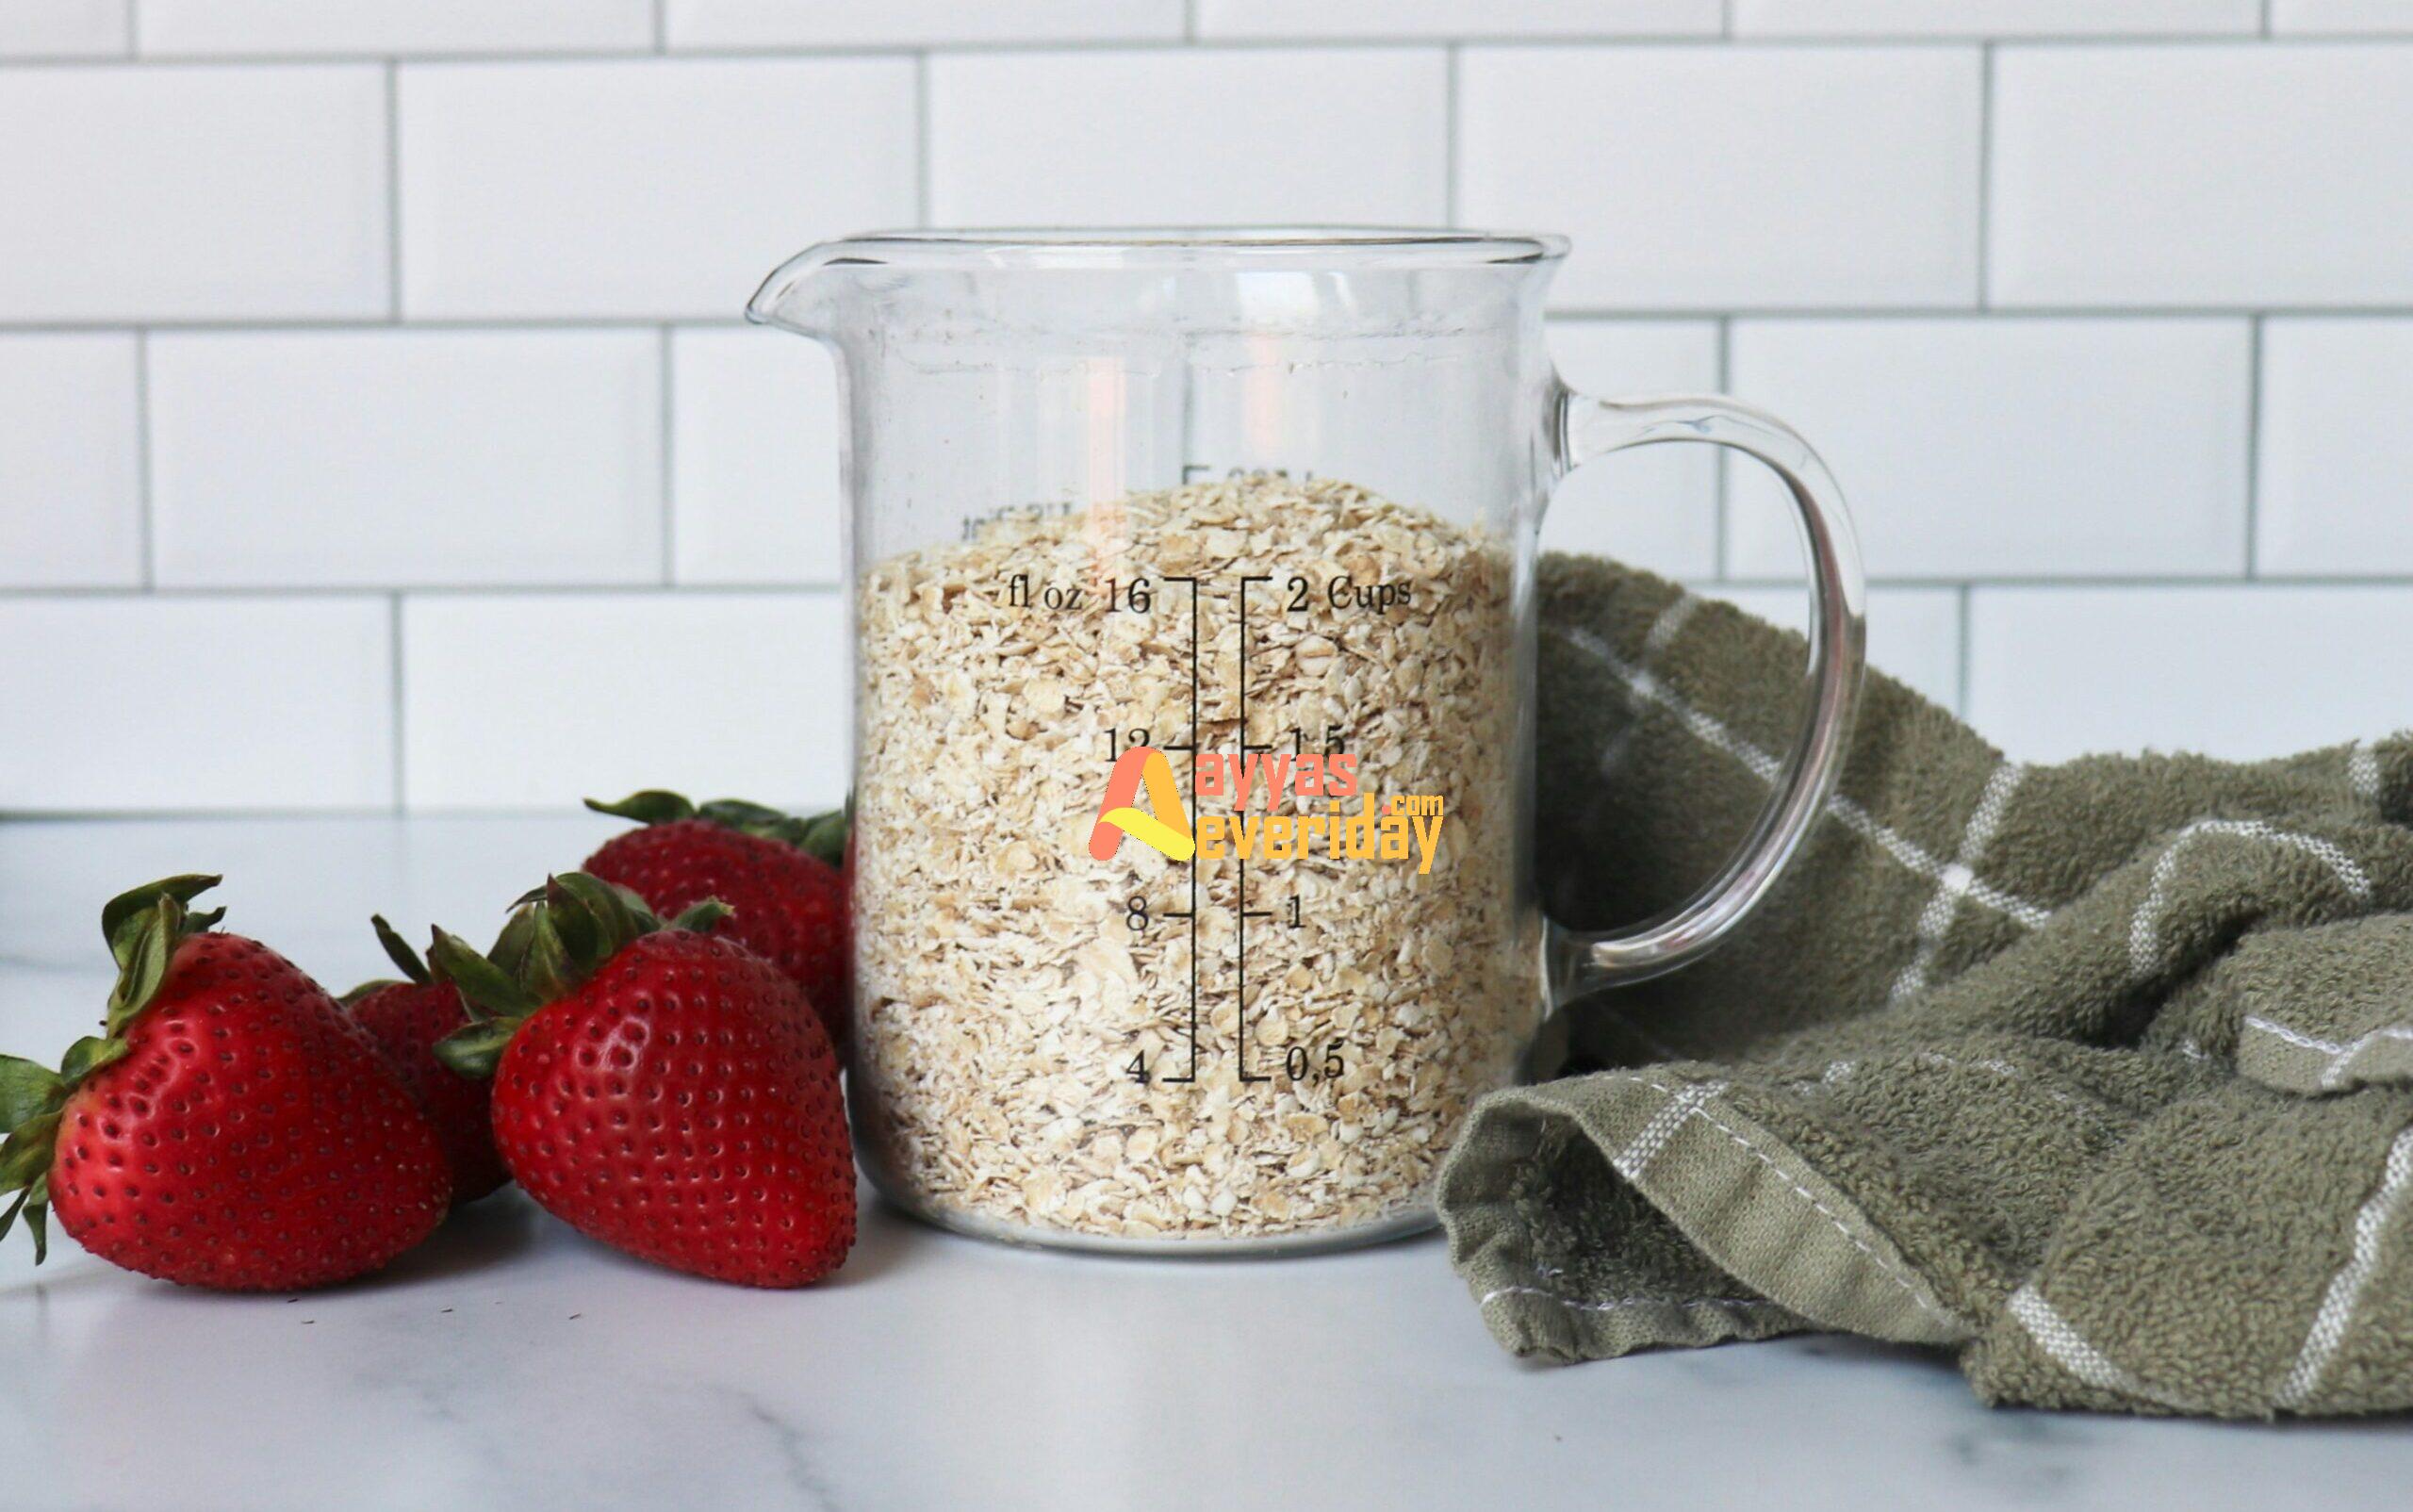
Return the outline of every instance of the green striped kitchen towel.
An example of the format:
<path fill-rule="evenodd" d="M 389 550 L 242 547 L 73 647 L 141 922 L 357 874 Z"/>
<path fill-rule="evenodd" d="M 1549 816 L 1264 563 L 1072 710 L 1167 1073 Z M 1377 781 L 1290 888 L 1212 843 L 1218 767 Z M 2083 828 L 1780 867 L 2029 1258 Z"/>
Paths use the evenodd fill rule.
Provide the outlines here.
<path fill-rule="evenodd" d="M 1760 912 L 1702 964 L 1582 1004 L 1552 1029 L 1570 1075 L 1489 1097 L 1471 1118 L 1439 1179 L 1452 1253 L 1497 1338 L 1516 1353 L 1566 1361 L 1824 1328 L 1953 1350 L 1980 1397 L 1994 1403 L 2247 1417 L 2413 1407 L 2413 737 L 2241 764 L 2183 755 L 2092 757 L 2049 766 L 2011 763 L 1955 718 L 1888 679 L 1872 676 L 1843 783 L 1797 865 Z M 1658 912 L 1712 873 L 1760 806 L 1798 718 L 1801 639 L 1638 572 L 1558 557 L 1544 565 L 1539 863 L 1545 902 L 1562 921 L 1600 927 Z"/>

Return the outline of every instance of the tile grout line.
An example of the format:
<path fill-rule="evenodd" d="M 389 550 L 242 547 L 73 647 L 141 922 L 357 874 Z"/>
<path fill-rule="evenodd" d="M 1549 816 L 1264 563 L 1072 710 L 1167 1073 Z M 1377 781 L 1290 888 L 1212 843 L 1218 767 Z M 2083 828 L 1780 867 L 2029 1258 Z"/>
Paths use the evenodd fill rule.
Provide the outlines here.
<path fill-rule="evenodd" d="M 140 20 L 138 0 L 124 0 L 123 8 L 125 27 L 125 40 L 123 48 L 119 56 L 127 60 L 136 59 L 139 56 L 139 39 Z"/>
<path fill-rule="evenodd" d="M 254 804 L 222 808 L 173 807 L 133 807 L 18 808 L 0 809 L 0 824 L 157 823 L 169 821 L 300 822 L 390 817 L 393 812 L 390 802 L 372 805 L 346 804 L 272 808 Z M 419 811 L 424 815 L 450 819 L 481 819 L 499 817 L 583 819 L 583 810 L 519 804 L 465 805 L 455 803 Z"/>
<path fill-rule="evenodd" d="M 916 223 L 925 228 L 931 226 L 933 199 L 932 168 L 932 106 L 929 52 L 926 49 L 912 54 L 914 73 L 916 130 Z"/>
<path fill-rule="evenodd" d="M 1976 244 L 1976 304 L 1980 312 L 1989 308 L 1992 302 L 1990 280 L 1991 202 L 1993 182 L 1994 129 L 1996 60 L 1996 44 L 1988 41 L 1981 49 Z"/>
<path fill-rule="evenodd" d="M 254 804 L 220 808 L 79 806 L 74 808 L 14 807 L 0 809 L 0 825 L 198 821 L 307 823 L 390 817 L 394 812 L 390 802 L 271 807 Z M 548 806 L 520 802 L 478 804 L 454 801 L 433 804 L 412 811 L 414 816 L 451 820 L 481 821 L 497 818 L 571 820 L 591 825 L 593 815 L 578 806 Z"/>
<path fill-rule="evenodd" d="M 156 587 L 156 533 L 154 500 L 154 471 L 150 390 L 150 333 L 146 327 L 134 330 L 136 432 L 135 436 L 138 481 L 138 517 L 139 577 L 141 589 L 147 592 Z"/>
<path fill-rule="evenodd" d="M 2400 303 L 2354 305 L 1996 305 L 1978 310 L 1965 302 L 1932 305 L 1587 305 L 1553 306 L 1546 312 L 1551 320 L 1606 324 L 1651 324 L 1725 320 L 1880 324 L 1950 323 L 2001 325 L 2026 321 L 2078 321 L 2126 325 L 2187 320 L 2267 319 L 2401 323 L 2413 319 L 2413 305 Z M 402 322 L 414 332 L 545 332 L 574 330 L 652 331 L 664 315 L 599 311 L 580 314 L 474 315 L 406 318 Z M 271 315 L 221 319 L 152 319 L 139 322 L 154 333 L 178 335 L 299 335 L 379 330 L 395 323 L 386 314 L 320 316 Z M 0 338 L 47 335 L 123 335 L 138 322 L 130 319 L 0 320 Z M 682 328 L 740 330 L 750 324 L 743 315 L 697 311 L 671 316 Z"/>
<path fill-rule="evenodd" d="M 651 13 L 652 32 L 652 51 L 658 55 L 667 53 L 667 0 L 652 0 Z"/>
<path fill-rule="evenodd" d="M 833 597 L 845 594 L 844 583 L 830 579 L 763 579 L 681 582 L 673 589 L 655 578 L 566 583 L 462 583 L 433 581 L 376 583 L 320 581 L 235 584 L 180 583 L 171 585 L 88 584 L 0 586 L 0 601 L 174 600 L 182 601 L 376 599 L 395 592 L 424 600 L 716 597 Z M 2413 594 L 2413 572 L 2264 574 L 2249 580 L 2236 574 L 1942 576 L 1869 575 L 1869 590 L 1946 592 L 1965 587 L 1987 592 L 2196 594 L 2224 590 L 2257 596 L 2306 590 L 2372 590 Z M 1735 574 L 1721 578 L 1676 571 L 1674 581 L 1737 591 L 1804 587 L 1800 575 Z"/>
<path fill-rule="evenodd" d="M 661 512 L 661 581 L 665 587 L 676 586 L 675 402 L 674 398 L 673 327 L 665 321 L 659 330 L 658 367 L 660 397 L 659 422 L 660 468 L 658 506 Z"/>
<path fill-rule="evenodd" d="M 217 69 L 239 66 L 303 67 L 382 62 L 471 64 L 624 63 L 655 56 L 646 47 L 580 45 L 557 48 L 406 49 L 379 52 L 356 48 L 252 50 L 141 56 L 144 65 L 163 69 Z M 1376 52 L 1443 45 L 1431 33 L 1365 33 L 1315 36 L 1220 37 L 1193 43 L 1180 37 L 1110 37 L 945 41 L 931 49 L 956 55 L 1042 55 L 1099 52 L 1166 53 L 1202 46 L 1235 52 Z M 1842 52 L 1874 47 L 1965 52 L 1977 40 L 1966 34 L 1896 31 L 1818 35 L 1737 35 L 1726 40 L 1736 52 Z M 1493 31 L 1456 33 L 1454 44 L 1485 48 L 1557 48 L 1656 51 L 1715 45 L 1722 40 L 1715 31 L 1549 35 Z M 2252 32 L 1997 33 L 1987 41 L 2024 48 L 2075 51 L 2118 46 L 2181 48 L 2249 45 L 2258 40 Z M 673 56 L 681 60 L 732 61 L 900 57 L 917 49 L 890 41 L 851 43 L 760 43 L 681 48 Z M 2274 49 L 2313 49 L 2345 42 L 2401 43 L 2409 34 L 2400 29 L 2336 33 L 2275 34 L 2266 39 Z M 4 60 L 9 70 L 78 70 L 123 66 L 128 55 L 115 52 L 81 55 L 31 55 Z"/>
<path fill-rule="evenodd" d="M 404 766 L 406 761 L 403 632 L 403 593 L 395 590 L 388 595 L 390 731 L 393 793 L 392 809 L 397 815 L 407 812 Z"/>
<path fill-rule="evenodd" d="M 1462 171 L 1461 130 L 1461 70 L 1462 49 L 1453 43 L 1446 49 L 1445 61 L 1444 224 L 1454 228 L 1460 224 L 1461 205 L 1460 179 Z"/>
<path fill-rule="evenodd" d="M 1716 582 L 1728 582 L 1730 560 L 1730 485 L 1735 458 L 1724 448 L 1716 448 L 1713 519 L 1713 568 Z M 1716 321 L 1715 378 L 1717 393 L 1731 396 L 1732 384 L 1732 317 L 1721 316 Z"/>
<path fill-rule="evenodd" d="M 1183 0 L 1183 43 L 1194 43 L 1198 39 L 1198 0 Z"/>
<path fill-rule="evenodd" d="M 398 325 L 402 320 L 402 244 L 399 127 L 399 63 L 389 59 L 385 65 L 386 152 L 388 271 L 388 320 Z"/>
<path fill-rule="evenodd" d="M 480 583 L 437 582 L 385 583 L 303 582 L 230 584 L 186 583 L 155 587 L 115 584 L 0 586 L 0 601 L 174 600 L 186 601 L 309 600 L 369 600 L 399 592 L 417 599 L 550 599 L 616 597 L 656 599 L 674 596 L 657 578 L 613 582 Z M 844 584 L 832 580 L 764 580 L 684 582 L 676 586 L 675 596 L 734 596 L 813 598 L 844 594 Z M 2413 578 L 2348 580 L 2348 585 L 2413 587 Z M 2266 586 L 2289 586 L 2288 580 L 2268 580 Z"/>
<path fill-rule="evenodd" d="M 2396 571 L 2363 574 L 2337 572 L 2263 574 L 2248 581 L 2233 571 L 2155 574 L 2133 572 L 2092 574 L 2077 571 L 2014 573 L 1991 576 L 1985 573 L 1872 574 L 1865 579 L 1870 589 L 1947 590 L 1965 585 L 1986 591 L 2184 593 L 2216 590 L 2282 591 L 2303 589 L 2413 589 L 2413 573 Z M 1799 571 L 1790 574 L 1735 574 L 1721 580 L 1699 579 L 1727 588 L 1800 588 L 1805 581 Z"/>
<path fill-rule="evenodd" d="M 2263 408 L 2265 332 L 2265 318 L 2258 313 L 2251 319 L 2249 330 L 2249 362 L 2244 465 L 2244 577 L 2251 582 L 2258 576 L 2258 519 L 2260 485 L 2259 469 Z"/>

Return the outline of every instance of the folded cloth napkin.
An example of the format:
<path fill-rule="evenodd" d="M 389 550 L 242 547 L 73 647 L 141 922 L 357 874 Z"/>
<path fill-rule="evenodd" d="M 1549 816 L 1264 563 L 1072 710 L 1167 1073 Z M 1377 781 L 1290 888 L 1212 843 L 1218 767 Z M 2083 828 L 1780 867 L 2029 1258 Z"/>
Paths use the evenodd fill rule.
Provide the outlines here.
<path fill-rule="evenodd" d="M 1840 788 L 1786 879 L 1718 951 L 1692 968 L 1580 1004 L 1547 1031 L 1569 1076 L 1490 1096 L 1473 1113 L 1438 1180 L 1453 1257 L 1498 1339 L 1518 1354 L 1566 1361 L 1818 1329 L 1950 1349 L 1989 1403 L 2250 1417 L 2413 1407 L 2413 736 L 2244 764 L 2167 754 L 2021 765 L 1898 682 L 1872 676 Z M 1538 859 L 1543 900 L 1561 922 L 1603 927 L 1663 911 L 1710 875 L 1761 806 L 1799 718 L 1802 640 L 1639 572 L 1557 557 L 1543 565 Z"/>

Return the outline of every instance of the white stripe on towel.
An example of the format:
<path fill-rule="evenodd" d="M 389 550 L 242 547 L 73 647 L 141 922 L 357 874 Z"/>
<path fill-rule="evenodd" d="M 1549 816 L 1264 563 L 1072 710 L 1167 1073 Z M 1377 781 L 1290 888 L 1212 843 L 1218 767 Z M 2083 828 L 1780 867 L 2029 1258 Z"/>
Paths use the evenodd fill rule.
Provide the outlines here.
<path fill-rule="evenodd" d="M 2153 869 L 2146 896 L 2132 918 L 2129 941 L 2131 972 L 2140 978 L 2151 973 L 2160 950 L 2159 919 L 2168 905 L 2168 889 L 2183 853 L 2206 836 L 2238 836 L 2302 851 L 2325 863 L 2353 896 L 2367 902 L 2373 894 L 2368 875 L 2344 850 L 2324 838 L 2279 829 L 2261 820 L 2198 819 L 2183 827 L 2168 845 Z"/>
<path fill-rule="evenodd" d="M 1965 827 L 1958 853 L 1940 880 L 1937 891 L 1918 917 L 1915 929 L 1917 945 L 1912 958 L 1896 978 L 1889 992 L 1889 1001 L 1897 1002 L 1927 988 L 1932 968 L 1985 851 L 1998 826 L 2010 799 L 2026 775 L 2027 768 L 2017 762 L 2004 762 L 1990 775 Z"/>
<path fill-rule="evenodd" d="M 2241 1021 L 2246 1029 L 2266 1034 L 2294 1046 L 2324 1055 L 2328 1060 L 2319 1077 L 2319 1086 L 2331 1091 L 2340 1086 L 2356 1055 L 2372 1044 L 2384 1040 L 2413 1041 L 2413 1026 L 2390 1025 L 2370 1029 L 2351 1042 L 2342 1044 L 2319 1038 L 2260 1015 L 2248 1014 Z"/>
<path fill-rule="evenodd" d="M 2018 1288 L 2009 1299 L 2009 1311 L 2046 1355 L 2076 1379 L 2095 1388 L 2184 1410 L 2194 1410 L 2190 1404 L 2149 1385 L 2102 1354 L 2044 1298 L 2032 1281 Z"/>
<path fill-rule="evenodd" d="M 1763 781 L 1773 784 L 1781 768 L 1781 762 L 1734 732 L 1717 719 L 1690 706 L 1652 675 L 1624 661 L 1599 636 L 1587 631 L 1553 629 L 1553 633 L 1600 660 L 1637 698 L 1664 708 L 1695 738 L 1738 762 Z M 1874 844 L 1905 867 L 1933 881 L 1943 881 L 1947 863 L 1880 821 L 1852 798 L 1837 793 L 1828 798 L 1824 811 L 1854 833 Z M 1981 905 L 2008 916 L 2031 929 L 2044 924 L 2049 911 L 1980 879 L 1972 879 L 1965 895 Z"/>
<path fill-rule="evenodd" d="M 2297 1359 L 2273 1399 L 2276 1406 L 2294 1410 L 2309 1401 L 2343 1341 L 2360 1298 L 2378 1265 L 2383 1235 L 2413 1177 L 2413 1127 L 2398 1134 L 2389 1148 L 2379 1186 L 2358 1209 L 2354 1222 L 2350 1257 L 2333 1277 L 2315 1316 Z"/>

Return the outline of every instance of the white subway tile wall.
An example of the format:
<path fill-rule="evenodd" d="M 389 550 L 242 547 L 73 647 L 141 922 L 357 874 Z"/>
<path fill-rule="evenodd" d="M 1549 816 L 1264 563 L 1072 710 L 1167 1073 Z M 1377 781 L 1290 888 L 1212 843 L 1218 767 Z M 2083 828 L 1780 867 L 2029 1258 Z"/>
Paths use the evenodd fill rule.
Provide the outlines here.
<path fill-rule="evenodd" d="M 834 595 L 785 591 L 672 594 L 435 595 L 406 600 L 402 619 L 402 796 L 412 808 L 558 807 L 566 795 L 611 797 L 677 780 L 788 806 L 826 801 L 846 787 L 848 698 L 840 600 Z"/>
<path fill-rule="evenodd" d="M 321 810 L 380 807 L 391 803 L 396 781 L 393 615 L 386 602 L 368 597 L 34 596 L 8 598 L 0 616 L 0 706 L 17 711 L 0 746 L 0 812 L 108 813 L 132 810 Z"/>
<path fill-rule="evenodd" d="M 1012 0 L 1009 3 L 969 3 L 965 0 L 663 0 L 666 42 L 670 49 L 758 49 L 819 46 L 922 46 L 976 43 L 1180 40 L 1185 30 L 1184 0 Z"/>
<path fill-rule="evenodd" d="M 0 58 L 105 57 L 124 53 L 128 45 L 129 8 L 124 0 L 10 0 L 0 8 Z"/>
<path fill-rule="evenodd" d="M 2273 45 L 2005 46 L 1995 63 L 1990 273 L 1993 298 L 2005 305 L 2314 306 L 2413 304 L 2413 47 L 2342 42 Z"/>
<path fill-rule="evenodd" d="M 148 354 L 155 580 L 163 586 L 251 587 L 659 583 L 664 573 L 660 338 L 648 331 L 386 331 L 153 335 Z"/>
<path fill-rule="evenodd" d="M 784 333 L 763 329 L 690 328 L 674 333 L 671 340 L 673 579 L 680 583 L 837 584 L 841 582 L 841 480 L 837 462 L 843 436 L 834 366 L 828 350 Z"/>
<path fill-rule="evenodd" d="M 1820 37 L 1953 38 L 2254 35 L 2258 29 L 2264 0 L 1732 0 L 1733 26 L 1736 37 Z"/>
<path fill-rule="evenodd" d="M 243 65 L 210 68 L 51 65 L 0 68 L 0 205 L 7 205 L 8 231 L 0 239 L 0 322 L 209 321 L 380 317 L 390 306 L 386 78 L 376 64 Z"/>
<path fill-rule="evenodd" d="M 137 51 L 147 57 L 231 55 L 540 52 L 551 50 L 649 51 L 654 35 L 652 0 L 143 0 L 138 8 Z"/>
<path fill-rule="evenodd" d="M 1552 349 L 1575 387 L 1605 396 L 1721 388 L 1794 419 L 1823 451 L 1856 505 L 1870 563 L 1874 657 L 2023 757 L 2152 745 L 2251 756 L 2412 725 L 2413 456 L 2413 0 L 1026 0 L 1014 6 L 893 0 L 13 0 L 0 24 L 0 701 L 24 712 L 0 746 L 0 813 L 524 808 L 654 782 L 813 803 L 841 794 L 847 742 L 835 382 L 817 348 L 738 321 L 755 280 L 810 240 L 878 223 L 1285 221 L 1508 223 L 1570 232 L 1577 248 L 1553 294 Z M 1548 518 L 1547 545 L 1614 552 L 1797 624 L 1794 530 L 1755 470 L 1682 449 L 1603 459 L 1566 482 Z"/>
<path fill-rule="evenodd" d="M 1968 305 L 1978 284 L 1983 67 L 1977 47 L 1563 47 L 1467 48 L 1459 61 L 1458 206 L 1469 222 L 1541 226 L 1570 233 L 1576 245 L 1554 291 L 1557 307 L 1586 310 L 1863 305 Z"/>
<path fill-rule="evenodd" d="M 933 58 L 928 64 L 929 204 L 935 221 L 954 224 L 1299 222 L 1432 223 L 1448 215 L 1448 56 L 1440 49 L 1163 49 L 971 54 Z"/>
<path fill-rule="evenodd" d="M 2413 586 L 2247 584 L 2119 587 L 1980 586 L 1973 590 L 1969 624 L 1974 649 L 1964 703 L 1976 725 L 2025 758 L 2052 762 L 2103 749 L 2198 750 L 2220 757 L 2247 758 L 2388 733 L 2408 724 L 2405 647 L 2413 643 Z"/>
<path fill-rule="evenodd" d="M 2413 319 L 2274 319 L 2265 324 L 2257 560 L 2262 570 L 2278 573 L 2413 576 Z"/>
<path fill-rule="evenodd" d="M 1729 387 L 1738 397 L 1781 415 L 1812 438 L 1849 496 L 1870 572 L 1890 578 L 1953 579 L 2012 575 L 2087 577 L 2241 573 L 2246 562 L 2247 428 L 2252 385 L 2252 328 L 2245 319 L 1950 319 L 1910 320 L 1739 320 L 1732 325 Z M 1748 458 L 1730 458 L 1730 571 L 1747 578 L 1793 572 L 1799 562 L 1795 510 L 1773 474 Z"/>
<path fill-rule="evenodd" d="M 8 506 L 0 511 L 0 587 L 138 587 L 143 581 L 141 441 L 138 397 L 139 338 L 128 333 L 0 335 L 0 486 Z"/>
<path fill-rule="evenodd" d="M 1578 39 L 1618 37 L 1716 37 L 1722 29 L 1722 0 L 1196 0 L 1197 32 L 1202 39 L 1306 39 L 1350 37 L 1450 40 L 1471 38 Z"/>
<path fill-rule="evenodd" d="M 406 319 L 726 317 L 777 260 L 821 237 L 914 218 L 914 64 L 899 57 L 434 64 L 399 71 L 400 304 Z"/>
<path fill-rule="evenodd" d="M 2270 0 L 2271 24 L 2273 34 L 2379 35 L 2413 33 L 2413 0 Z"/>

